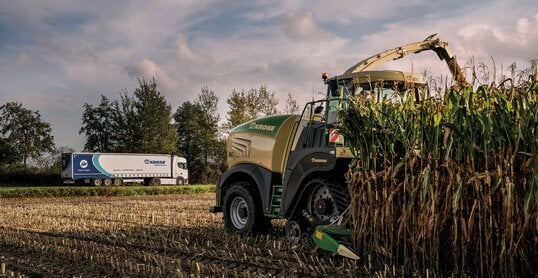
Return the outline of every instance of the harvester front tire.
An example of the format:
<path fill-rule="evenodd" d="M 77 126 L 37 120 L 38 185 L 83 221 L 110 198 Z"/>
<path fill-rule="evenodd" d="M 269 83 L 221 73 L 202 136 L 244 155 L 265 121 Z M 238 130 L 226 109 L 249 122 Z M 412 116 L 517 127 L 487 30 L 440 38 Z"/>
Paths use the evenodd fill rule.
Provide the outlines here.
<path fill-rule="evenodd" d="M 225 228 L 230 232 L 236 233 L 241 235 L 266 233 L 269 229 L 271 225 L 270 219 L 265 217 L 261 208 L 261 203 L 256 203 L 255 198 L 252 193 L 248 188 L 250 184 L 246 182 L 240 182 L 233 184 L 224 197 L 224 208 L 223 206 Z"/>

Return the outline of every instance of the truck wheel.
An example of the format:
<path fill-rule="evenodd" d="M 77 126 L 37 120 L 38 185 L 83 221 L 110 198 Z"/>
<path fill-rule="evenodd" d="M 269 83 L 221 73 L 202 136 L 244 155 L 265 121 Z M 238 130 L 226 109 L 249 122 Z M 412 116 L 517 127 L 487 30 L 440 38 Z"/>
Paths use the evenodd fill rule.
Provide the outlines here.
<path fill-rule="evenodd" d="M 123 182 L 121 178 L 115 178 L 117 179 L 113 179 L 113 185 L 116 186 L 120 186 L 124 183 Z"/>
<path fill-rule="evenodd" d="M 149 185 L 154 186 L 156 186 L 161 185 L 161 181 L 160 178 L 155 177 L 153 178 L 149 181 Z"/>
<path fill-rule="evenodd" d="M 92 185 L 97 186 L 101 186 L 102 184 L 102 180 L 98 178 L 94 178 L 96 179 L 92 179 Z"/>
<path fill-rule="evenodd" d="M 185 183 L 183 178 L 182 177 L 178 177 L 180 178 L 177 178 L 176 185 L 184 185 Z"/>
<path fill-rule="evenodd" d="M 270 219 L 264 216 L 261 207 L 261 202 L 256 203 L 251 191 L 250 192 L 247 188 L 250 184 L 246 182 L 238 182 L 231 187 L 227 192 L 224 198 L 224 205 L 223 209 L 224 215 L 224 221 L 225 227 L 228 231 L 240 234 L 251 234 L 266 233 L 269 229 L 271 225 Z"/>
<path fill-rule="evenodd" d="M 103 182 L 104 186 L 111 186 L 112 184 L 112 179 L 108 178 L 104 179 Z"/>

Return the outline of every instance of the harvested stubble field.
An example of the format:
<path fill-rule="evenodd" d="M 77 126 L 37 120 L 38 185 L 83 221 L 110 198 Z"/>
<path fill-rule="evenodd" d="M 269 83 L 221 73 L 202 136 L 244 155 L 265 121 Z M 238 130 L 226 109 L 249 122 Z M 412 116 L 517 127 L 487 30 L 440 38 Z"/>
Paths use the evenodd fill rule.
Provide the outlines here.
<path fill-rule="evenodd" d="M 263 237 L 243 237 L 227 234 L 224 230 L 220 214 L 210 214 L 207 209 L 214 201 L 214 193 L 204 194 L 140 196 L 37 198 L 0 199 L 0 259 L 5 268 L 3 275 L 39 277 L 100 277 L 104 276 L 129 277 L 240 276 L 256 277 L 279 276 L 355 276 L 365 273 L 361 263 L 324 253 L 309 246 L 293 244 L 283 240 L 283 223 L 277 222 L 271 234 Z"/>

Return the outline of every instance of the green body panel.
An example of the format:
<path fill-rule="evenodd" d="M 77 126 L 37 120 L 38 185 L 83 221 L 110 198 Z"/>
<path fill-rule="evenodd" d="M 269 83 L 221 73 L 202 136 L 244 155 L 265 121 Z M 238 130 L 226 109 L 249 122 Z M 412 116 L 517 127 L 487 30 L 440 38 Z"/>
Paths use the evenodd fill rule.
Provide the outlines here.
<path fill-rule="evenodd" d="M 289 152 L 290 142 L 296 129 L 298 120 L 300 116 L 294 115 L 275 115 L 253 120 L 243 124 L 231 130 L 227 140 L 227 162 L 229 169 L 239 164 L 251 164 L 260 166 L 274 173 L 283 173 Z"/>
<path fill-rule="evenodd" d="M 275 115 L 253 120 L 240 125 L 230 131 L 234 133 L 241 132 L 250 132 L 272 137 L 275 137 L 284 121 L 289 118 L 289 115 Z"/>

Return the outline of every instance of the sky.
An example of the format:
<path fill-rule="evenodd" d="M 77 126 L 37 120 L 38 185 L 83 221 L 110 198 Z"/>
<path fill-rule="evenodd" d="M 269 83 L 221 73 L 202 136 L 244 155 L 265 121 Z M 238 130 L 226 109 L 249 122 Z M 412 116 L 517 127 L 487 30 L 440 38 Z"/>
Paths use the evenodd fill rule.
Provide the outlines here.
<path fill-rule="evenodd" d="M 340 74 L 357 62 L 382 50 L 421 40 L 434 33 L 448 43 L 461 66 L 484 64 L 492 71 L 502 75 L 514 61 L 519 69 L 528 68 L 530 59 L 538 59 L 538 2 L 534 0 L 411 0 L 343 1 L 294 0 L 282 1 L 254 0 L 243 1 L 191 0 L 120 1 L 29 0 L 0 0 L 0 105 L 10 102 L 20 102 L 25 107 L 40 113 L 44 121 L 50 123 L 57 147 L 69 147 L 82 151 L 85 137 L 79 134 L 84 103 L 98 105 L 101 95 L 118 100 L 120 91 L 126 90 L 131 94 L 138 85 L 137 78 L 156 78 L 159 91 L 164 95 L 174 111 L 185 101 L 194 101 L 204 86 L 214 91 L 220 98 L 218 108 L 221 120 L 225 122 L 228 109 L 226 100 L 233 90 L 247 90 L 264 85 L 280 99 L 280 108 L 284 107 L 286 98 L 289 92 L 301 106 L 325 90 L 321 77 L 321 72 L 328 72 L 330 76 Z M 422 72 L 441 77 L 449 74 L 446 65 L 433 53 L 423 53 L 385 64 L 380 68 Z"/>

